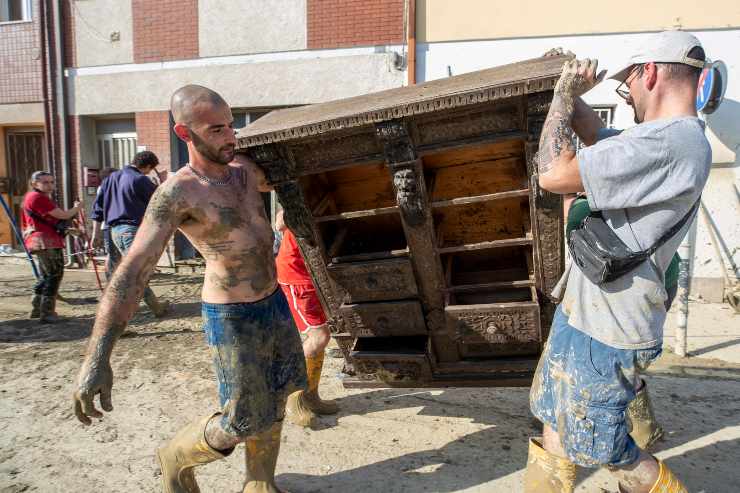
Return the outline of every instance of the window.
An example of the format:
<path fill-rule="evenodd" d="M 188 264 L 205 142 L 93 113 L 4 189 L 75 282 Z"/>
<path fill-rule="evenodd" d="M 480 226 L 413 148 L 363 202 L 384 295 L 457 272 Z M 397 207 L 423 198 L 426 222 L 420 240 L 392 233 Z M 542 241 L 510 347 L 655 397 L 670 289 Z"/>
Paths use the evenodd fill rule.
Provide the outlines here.
<path fill-rule="evenodd" d="M 125 132 L 123 133 L 98 134 L 97 138 L 98 158 L 99 167 L 104 168 L 109 167 L 119 169 L 130 164 L 136 154 L 137 144 L 137 134 L 134 132 Z"/>
<path fill-rule="evenodd" d="M 593 106 L 592 108 L 601 119 L 604 123 L 607 128 L 612 128 L 613 124 L 614 112 L 615 106 Z M 574 136 L 576 148 L 579 149 L 583 148 L 584 146 L 578 137 Z"/>
<path fill-rule="evenodd" d="M 9 22 L 16 22 L 31 21 L 31 0 L 0 0 L 0 23 Z"/>

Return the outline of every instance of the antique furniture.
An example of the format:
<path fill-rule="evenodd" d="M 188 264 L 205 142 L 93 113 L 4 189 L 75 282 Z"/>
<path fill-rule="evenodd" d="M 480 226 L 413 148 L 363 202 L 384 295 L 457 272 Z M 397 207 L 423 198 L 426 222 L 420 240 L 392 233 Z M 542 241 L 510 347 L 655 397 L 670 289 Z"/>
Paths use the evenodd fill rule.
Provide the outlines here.
<path fill-rule="evenodd" d="M 566 57 L 551 56 L 349 99 L 274 111 L 239 132 L 237 147 L 265 170 L 285 211 L 287 225 L 295 233 L 331 322 L 332 332 L 353 374 L 344 385 L 376 386 L 528 385 L 549 328 L 554 306 L 547 296 L 563 271 L 562 200 L 538 188 L 534 158 L 554 86 Z"/>

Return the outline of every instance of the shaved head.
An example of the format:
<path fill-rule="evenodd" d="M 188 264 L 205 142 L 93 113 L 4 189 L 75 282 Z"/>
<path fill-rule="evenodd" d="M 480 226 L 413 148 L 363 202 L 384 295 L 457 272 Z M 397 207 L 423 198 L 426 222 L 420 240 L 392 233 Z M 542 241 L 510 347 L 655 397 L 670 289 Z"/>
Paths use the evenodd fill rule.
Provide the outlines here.
<path fill-rule="evenodd" d="M 228 107 L 227 103 L 219 94 L 212 90 L 203 86 L 197 85 L 186 85 L 175 91 L 171 99 L 171 110 L 175 123 L 179 123 L 189 125 L 198 120 L 198 113 L 202 110 L 209 110 L 213 108 L 223 106 Z"/>

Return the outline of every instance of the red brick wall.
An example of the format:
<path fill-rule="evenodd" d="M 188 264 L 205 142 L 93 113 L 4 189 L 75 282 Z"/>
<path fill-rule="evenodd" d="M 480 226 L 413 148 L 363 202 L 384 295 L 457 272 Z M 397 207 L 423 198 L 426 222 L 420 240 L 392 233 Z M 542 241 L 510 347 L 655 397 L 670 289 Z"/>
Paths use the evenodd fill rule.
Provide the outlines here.
<path fill-rule="evenodd" d="M 137 145 L 142 146 L 146 146 L 147 150 L 154 152 L 158 157 L 160 164 L 157 169 L 163 170 L 171 168 L 171 137 L 169 111 L 136 112 L 136 119 Z"/>
<path fill-rule="evenodd" d="M 39 7 L 39 0 L 34 0 L 32 4 L 32 22 L 5 24 L 0 25 L 0 104 L 31 102 L 39 102 L 43 100 L 42 68 L 43 64 L 42 47 L 40 32 Z"/>
<path fill-rule="evenodd" d="M 63 34 L 64 61 L 65 67 L 76 67 L 76 62 L 75 24 L 75 16 L 71 1 L 63 1 L 61 11 L 62 17 L 61 22 Z"/>
<path fill-rule="evenodd" d="M 401 43 L 404 41 L 404 0 L 307 0 L 307 29 L 309 49 Z"/>
<path fill-rule="evenodd" d="M 133 19 L 134 61 L 138 63 L 198 58 L 199 54 L 198 41 L 198 0 L 132 0 Z M 225 30 L 224 35 L 229 35 Z"/>
<path fill-rule="evenodd" d="M 68 129 L 67 127 L 69 146 L 70 180 L 70 186 L 73 200 L 81 196 L 82 185 L 81 166 L 80 133 L 80 117 L 73 115 L 68 115 Z M 62 177 L 61 172 L 57 176 Z"/>

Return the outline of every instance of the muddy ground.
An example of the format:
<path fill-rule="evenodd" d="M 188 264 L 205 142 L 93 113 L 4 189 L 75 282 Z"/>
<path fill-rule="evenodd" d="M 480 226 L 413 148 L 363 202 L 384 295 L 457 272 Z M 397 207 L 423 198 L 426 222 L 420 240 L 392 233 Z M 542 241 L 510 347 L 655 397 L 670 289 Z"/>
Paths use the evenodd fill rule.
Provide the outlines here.
<path fill-rule="evenodd" d="M 31 280 L 26 266 L 0 264 L 0 492 L 159 492 L 159 473 L 152 451 L 184 424 L 216 409 L 217 399 L 212 370 L 199 319 L 200 275 L 158 274 L 153 283 L 154 290 L 176 303 L 174 315 L 157 322 L 143 306 L 130 325 L 130 333 L 119 341 L 112 362 L 115 374 L 112 413 L 86 429 L 74 419 L 70 395 L 94 317 L 96 289 L 91 273 L 68 271 L 61 292 L 70 303 L 59 303 L 59 313 L 70 318 L 62 324 L 47 327 L 25 319 Z M 473 389 L 400 389 L 346 390 L 341 386 L 341 359 L 327 359 L 322 386 L 324 395 L 338 399 L 342 409 L 338 416 L 322 419 L 316 430 L 305 430 L 286 423 L 278 469 L 278 481 L 293 493 L 324 492 L 520 492 L 528 436 L 537 433 L 537 425 L 528 412 L 527 388 Z M 648 383 L 667 435 L 657 452 L 683 478 L 691 492 L 740 492 L 740 365 L 698 357 L 683 361 L 668 353 L 653 369 Z M 240 492 L 244 468 L 243 453 L 239 448 L 229 459 L 200 468 L 198 476 L 203 492 Z M 581 471 L 578 491 L 616 491 L 616 486 L 604 471 Z M 740 318 L 724 317 L 731 330 L 740 335 Z"/>

